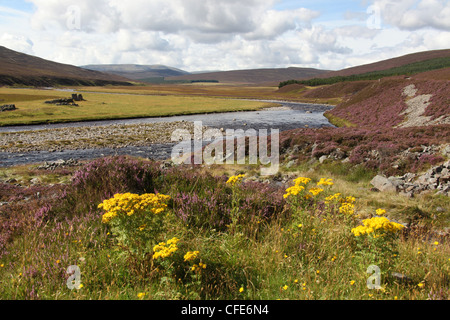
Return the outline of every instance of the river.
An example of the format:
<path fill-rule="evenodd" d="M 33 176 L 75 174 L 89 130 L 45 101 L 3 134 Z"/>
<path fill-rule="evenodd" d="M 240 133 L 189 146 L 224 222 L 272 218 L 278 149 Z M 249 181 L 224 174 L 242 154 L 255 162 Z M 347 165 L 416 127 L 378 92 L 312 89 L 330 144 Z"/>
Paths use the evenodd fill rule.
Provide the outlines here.
<path fill-rule="evenodd" d="M 268 100 L 259 101 L 278 103 L 281 107 L 256 111 L 203 114 L 153 118 L 147 118 L 116 120 L 109 120 L 38 125 L 20 126 L 0 127 L 0 133 L 29 131 L 90 126 L 106 126 L 116 124 L 128 125 L 135 124 L 146 124 L 160 122 L 174 122 L 181 121 L 192 122 L 201 121 L 203 125 L 213 128 L 255 130 L 267 129 L 269 134 L 271 129 L 277 129 L 281 131 L 307 127 L 314 128 L 332 126 L 324 116 L 324 112 L 333 108 L 333 106 L 300 103 L 284 101 Z M 0 152 L 0 167 L 6 167 L 18 165 L 73 159 L 78 160 L 88 160 L 110 155 L 127 155 L 136 156 L 158 160 L 164 160 L 169 158 L 174 144 L 155 144 L 144 147 L 130 147 L 117 149 L 113 148 L 72 150 L 66 150 L 59 152 L 50 152 L 46 151 L 19 153 Z"/>

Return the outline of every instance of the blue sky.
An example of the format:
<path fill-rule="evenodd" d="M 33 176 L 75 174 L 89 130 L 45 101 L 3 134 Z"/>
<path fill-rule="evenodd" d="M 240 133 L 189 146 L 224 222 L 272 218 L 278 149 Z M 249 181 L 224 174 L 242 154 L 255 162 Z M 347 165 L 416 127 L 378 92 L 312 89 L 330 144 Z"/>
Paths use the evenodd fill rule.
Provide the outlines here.
<path fill-rule="evenodd" d="M 164 0 L 62 0 L 58 1 L 38 0 L 0 0 L 0 45 L 19 51 L 55 61 L 77 65 L 108 63 L 163 64 L 190 71 L 203 70 L 223 70 L 298 66 L 335 70 L 420 51 L 450 48 L 450 2 L 446 0 L 363 0 L 359 1 L 291 0 Z"/>

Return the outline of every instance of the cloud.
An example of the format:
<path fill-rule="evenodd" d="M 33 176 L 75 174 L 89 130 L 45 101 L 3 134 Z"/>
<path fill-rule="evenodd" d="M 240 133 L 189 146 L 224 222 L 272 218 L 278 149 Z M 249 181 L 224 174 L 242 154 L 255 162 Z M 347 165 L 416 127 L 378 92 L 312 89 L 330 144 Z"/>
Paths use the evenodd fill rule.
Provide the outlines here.
<path fill-rule="evenodd" d="M 405 0 L 401 1 L 387 0 L 375 0 L 373 5 L 380 9 L 381 15 L 385 23 L 386 23 L 404 30 L 417 30 L 425 28 L 432 28 L 440 30 L 450 31 L 450 2 L 446 0 Z"/>
<path fill-rule="evenodd" d="M 24 36 L 11 34 L 9 33 L 3 33 L 0 37 L 0 45 L 4 46 L 10 49 L 28 54 L 34 54 L 33 47 L 33 42 L 28 38 Z"/>
<path fill-rule="evenodd" d="M 354 4 L 341 7 L 324 1 L 266 0 L 116 0 L 24 0 L 34 5 L 34 11 L 23 12 L 0 5 L 0 43 L 15 50 L 38 55 L 43 58 L 77 65 L 109 63 L 163 64 L 191 71 L 286 67 L 291 66 L 333 69 L 371 62 L 412 52 L 446 48 L 450 47 L 450 5 L 448 1 L 438 0 L 363 0 L 363 5 L 376 10 L 371 11 Z M 371 28 L 367 23 L 371 18 L 381 22 L 380 28 Z"/>

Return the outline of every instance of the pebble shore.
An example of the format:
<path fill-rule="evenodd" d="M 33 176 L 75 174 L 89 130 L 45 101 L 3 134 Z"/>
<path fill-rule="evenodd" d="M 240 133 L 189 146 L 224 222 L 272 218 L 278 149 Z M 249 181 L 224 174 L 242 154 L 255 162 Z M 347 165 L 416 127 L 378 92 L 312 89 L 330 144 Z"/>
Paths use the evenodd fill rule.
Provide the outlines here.
<path fill-rule="evenodd" d="M 90 126 L 71 128 L 62 128 L 47 130 L 14 132 L 10 133 L 0 133 L 0 151 L 11 153 L 23 153 L 37 151 L 45 151 L 56 152 L 66 150 L 74 150 L 112 148 L 114 149 L 135 146 L 144 146 L 154 144 L 172 143 L 171 138 L 173 132 L 178 129 L 187 130 L 193 134 L 194 127 L 193 123 L 187 122 L 160 122 L 162 123 L 140 124 L 126 125 Z"/>

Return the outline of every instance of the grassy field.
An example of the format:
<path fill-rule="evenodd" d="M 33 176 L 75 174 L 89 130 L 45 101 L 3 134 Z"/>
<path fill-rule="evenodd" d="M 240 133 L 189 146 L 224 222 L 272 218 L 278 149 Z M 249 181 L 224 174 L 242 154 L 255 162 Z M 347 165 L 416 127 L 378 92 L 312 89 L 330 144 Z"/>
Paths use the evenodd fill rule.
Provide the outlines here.
<path fill-rule="evenodd" d="M 91 92 L 83 92 L 83 96 L 86 101 L 78 102 L 79 106 L 60 106 L 45 104 L 45 101 L 61 98 L 67 98 L 71 96 L 71 92 L 48 90 L 0 88 L 0 104 L 15 104 L 18 110 L 0 113 L 0 126 L 26 124 L 50 123 L 74 121 L 153 117 L 205 113 L 257 110 L 271 105 L 267 103 L 210 97 L 177 95 L 166 95 L 164 91 L 152 95 L 144 94 L 137 90 L 128 90 L 124 92 L 116 89 L 109 89 L 111 94 L 106 94 Z M 116 94 L 118 93 L 129 93 L 127 94 Z M 100 91 L 100 87 L 95 89 Z M 108 88 L 103 90 L 108 92 Z"/>
<path fill-rule="evenodd" d="M 58 170 L 50 173 L 30 167 L 2 170 L 0 176 L 17 179 L 27 185 L 30 178 L 38 178 L 42 183 L 28 187 L 1 185 L 0 200 L 9 203 L 1 207 L 0 262 L 0 295 L 1 299 L 102 300 L 158 300 L 163 299 L 216 300 L 277 300 L 380 300 L 449 299 L 450 246 L 447 242 L 439 237 L 439 230 L 432 217 L 419 216 L 405 229 L 391 232 L 384 226 L 375 232 L 357 236 L 352 231 L 366 219 L 378 217 L 377 212 L 391 221 L 407 222 L 407 213 L 414 210 L 434 213 L 436 206 L 443 206 L 446 212 L 450 209 L 448 201 L 438 198 L 419 197 L 411 200 L 391 193 L 383 198 L 368 191 L 370 175 L 361 171 L 349 182 L 347 174 L 332 173 L 325 166 L 306 171 L 299 167 L 290 170 L 292 187 L 297 176 L 311 178 L 297 183 L 305 188 L 298 193 L 248 179 L 258 169 L 250 166 L 201 168 L 182 167 L 162 170 L 158 164 L 123 157 L 100 159 L 75 170 Z M 367 268 L 376 264 L 380 269 L 380 287 L 369 289 Z M 138 195 L 151 193 L 157 190 L 169 198 L 139 200 Z M 78 265 L 81 273 L 79 278 L 72 278 L 66 272 L 71 265 Z M 247 173 L 246 177 L 234 183 L 227 179 L 235 173 Z M 320 185 L 321 178 L 332 179 L 334 184 Z M 116 194 L 121 194 L 119 202 L 109 200 Z M 158 215 L 151 211 L 157 208 L 163 209 Z M 48 185 L 60 182 L 65 185 Z"/>

